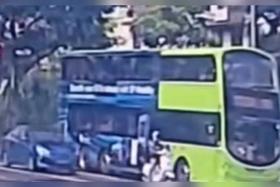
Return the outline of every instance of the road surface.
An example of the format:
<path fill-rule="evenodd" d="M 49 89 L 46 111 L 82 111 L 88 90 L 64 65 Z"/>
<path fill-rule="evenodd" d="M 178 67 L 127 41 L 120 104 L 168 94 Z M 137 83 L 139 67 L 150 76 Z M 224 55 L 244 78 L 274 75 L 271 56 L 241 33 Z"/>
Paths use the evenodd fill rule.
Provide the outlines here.
<path fill-rule="evenodd" d="M 102 182 L 106 181 L 111 182 L 130 182 L 134 181 L 134 180 L 104 175 L 92 173 L 78 171 L 76 174 L 70 175 L 60 175 L 48 173 L 38 172 L 34 172 L 22 169 L 8 168 L 0 166 L 0 181 L 18 181 L 23 182 L 44 181 L 54 181 L 83 182 Z"/>

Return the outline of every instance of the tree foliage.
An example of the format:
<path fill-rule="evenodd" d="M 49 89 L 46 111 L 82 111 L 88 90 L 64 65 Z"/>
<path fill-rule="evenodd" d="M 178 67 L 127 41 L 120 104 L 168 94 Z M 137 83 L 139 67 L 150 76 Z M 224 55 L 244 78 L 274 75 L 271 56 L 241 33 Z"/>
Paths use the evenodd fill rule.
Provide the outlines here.
<path fill-rule="evenodd" d="M 1 66 L 7 66 L 7 77 L 11 77 L 14 70 L 16 74 L 16 87 L 11 87 L 11 82 L 3 95 L 0 96 L 0 100 L 3 104 L 0 107 L 0 130 L 6 130 L 11 128 L 19 122 L 26 122 L 35 125 L 46 125 L 54 123 L 56 119 L 57 103 L 57 72 L 50 70 L 46 72 L 41 72 L 39 68 L 39 60 L 45 56 L 52 55 L 53 49 L 60 45 L 69 45 L 75 48 L 84 47 L 102 48 L 108 45 L 106 38 L 103 33 L 102 27 L 97 20 L 98 16 L 99 7 L 95 6 L 80 6 L 82 7 L 58 6 L 53 7 L 45 6 L 17 6 L 16 8 L 11 6 L 7 7 L 3 6 L 0 11 L 6 20 L 13 19 L 15 15 L 23 20 L 30 16 L 33 17 L 39 17 L 44 23 L 40 23 L 34 27 L 28 27 L 22 36 L 13 40 L 4 40 L 5 44 L 5 54 Z M 14 52 L 16 48 L 28 48 L 32 50 L 33 54 L 27 57 L 21 58 L 16 58 Z"/>
<path fill-rule="evenodd" d="M 191 40 L 196 41 L 203 39 L 205 36 L 205 29 L 202 23 L 198 21 L 198 20 L 194 18 L 194 14 L 202 11 L 204 7 L 198 6 L 160 6 L 154 7 L 147 7 L 147 9 L 139 15 L 137 22 L 135 24 L 137 35 L 143 38 L 150 38 L 152 41 L 161 36 L 165 36 L 170 44 L 174 43 L 177 37 L 180 37 L 184 35 L 188 37 Z"/>
<path fill-rule="evenodd" d="M 28 121 L 31 125 L 39 127 L 42 126 L 47 126 L 55 123 L 57 119 L 57 115 L 58 81 L 57 70 L 55 69 L 50 70 L 46 71 L 41 71 L 37 66 L 33 71 L 28 74 L 22 82 L 21 87 L 22 93 L 22 97 L 21 119 Z"/>

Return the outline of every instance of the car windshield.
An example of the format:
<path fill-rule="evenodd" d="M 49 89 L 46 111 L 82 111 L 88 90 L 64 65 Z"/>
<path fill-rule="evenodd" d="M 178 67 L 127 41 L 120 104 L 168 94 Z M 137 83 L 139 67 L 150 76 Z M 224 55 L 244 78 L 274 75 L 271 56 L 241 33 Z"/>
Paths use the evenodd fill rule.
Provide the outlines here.
<path fill-rule="evenodd" d="M 19 126 L 13 129 L 9 132 L 7 134 L 5 137 L 5 139 L 17 139 L 26 140 L 29 136 L 28 137 L 29 133 L 28 134 L 29 130 L 29 127 L 26 125 L 23 125 Z"/>
<path fill-rule="evenodd" d="M 32 131 L 31 133 L 30 131 L 30 136 L 33 141 L 38 142 L 47 142 L 51 143 L 62 142 L 64 139 L 64 137 L 62 133 L 49 132 L 41 131 Z"/>
<path fill-rule="evenodd" d="M 5 138 L 8 139 L 17 139 L 27 141 L 31 141 L 40 142 L 44 141 L 55 142 L 59 142 L 63 141 L 63 134 L 61 130 L 61 127 L 57 126 L 51 126 L 47 128 L 36 128 L 28 126 L 18 126 L 7 134 Z"/>

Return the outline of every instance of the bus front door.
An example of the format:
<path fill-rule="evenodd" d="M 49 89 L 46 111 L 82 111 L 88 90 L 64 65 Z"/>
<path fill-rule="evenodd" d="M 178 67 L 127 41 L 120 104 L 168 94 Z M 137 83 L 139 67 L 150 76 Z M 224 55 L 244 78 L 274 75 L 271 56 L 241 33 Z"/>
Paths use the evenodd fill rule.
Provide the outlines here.
<path fill-rule="evenodd" d="M 149 136 L 150 126 L 150 118 L 149 114 L 143 114 L 139 116 L 137 126 L 137 139 L 136 139 L 132 141 L 131 152 L 131 165 L 136 166 L 142 165 L 146 160 L 146 158 L 148 151 Z"/>

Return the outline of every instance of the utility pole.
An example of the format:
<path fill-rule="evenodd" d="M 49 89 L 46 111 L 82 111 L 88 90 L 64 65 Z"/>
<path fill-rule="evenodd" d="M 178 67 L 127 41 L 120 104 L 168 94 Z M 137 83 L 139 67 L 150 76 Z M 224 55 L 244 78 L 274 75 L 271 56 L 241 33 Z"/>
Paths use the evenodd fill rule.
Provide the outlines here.
<path fill-rule="evenodd" d="M 256 5 L 250 5 L 250 41 L 251 47 L 257 47 L 256 45 L 257 41 L 257 37 L 256 22 Z"/>

